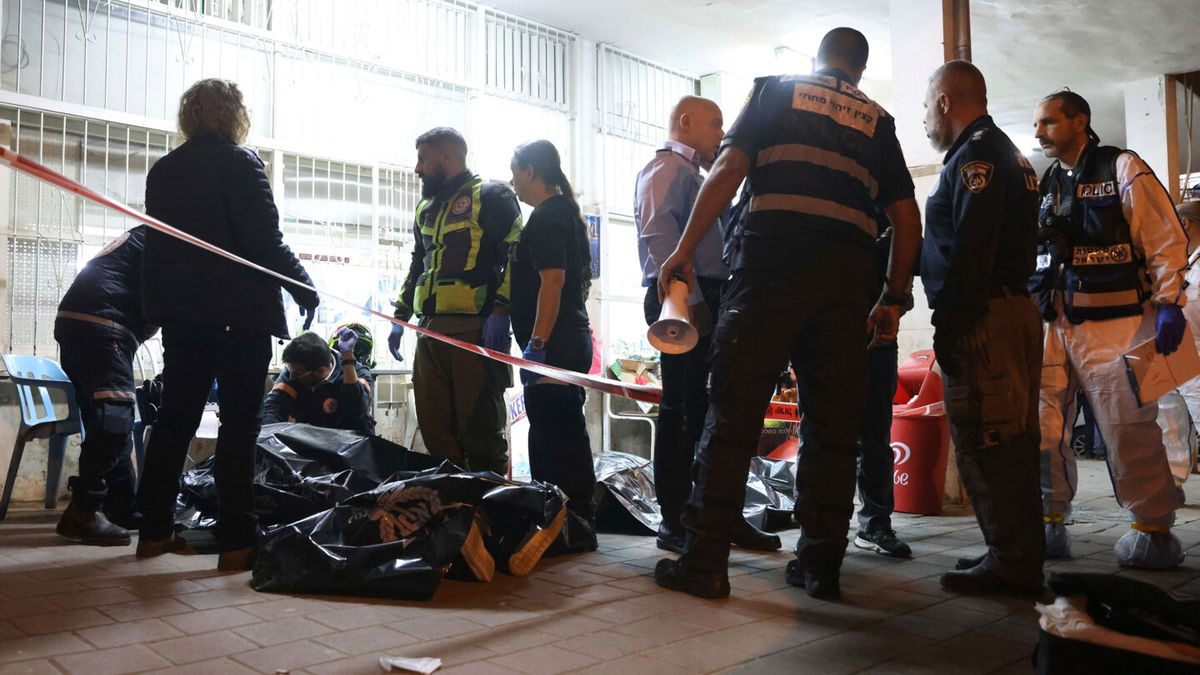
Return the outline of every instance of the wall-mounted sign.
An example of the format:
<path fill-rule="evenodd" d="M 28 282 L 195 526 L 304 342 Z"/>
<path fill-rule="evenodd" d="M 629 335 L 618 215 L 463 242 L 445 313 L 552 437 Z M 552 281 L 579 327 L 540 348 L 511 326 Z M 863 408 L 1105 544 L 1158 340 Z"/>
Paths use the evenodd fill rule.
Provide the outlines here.
<path fill-rule="evenodd" d="M 592 278 L 596 279 L 600 277 L 600 246 L 601 216 L 588 214 L 584 216 L 588 229 L 588 237 L 591 255 L 591 260 Z"/>

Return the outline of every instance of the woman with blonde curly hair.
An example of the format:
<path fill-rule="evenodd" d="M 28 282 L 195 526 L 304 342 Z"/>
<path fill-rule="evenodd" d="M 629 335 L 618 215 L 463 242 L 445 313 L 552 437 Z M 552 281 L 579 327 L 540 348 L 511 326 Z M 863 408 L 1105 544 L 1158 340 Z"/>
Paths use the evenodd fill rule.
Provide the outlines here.
<path fill-rule="evenodd" d="M 205 79 L 196 83 L 182 95 L 177 118 L 179 130 L 188 139 L 206 132 L 214 132 L 229 139 L 236 144 L 244 143 L 250 127 L 249 116 L 239 89 L 232 81 L 216 79 Z"/>
<path fill-rule="evenodd" d="M 263 385 L 271 356 L 271 336 L 288 337 L 279 280 L 153 230 L 147 234 L 142 265 L 144 310 L 148 321 L 161 326 L 164 351 L 163 400 L 147 449 L 137 503 L 144 516 L 136 556 L 144 558 L 169 553 L 195 553 L 173 530 L 174 507 L 187 448 L 198 426 L 213 380 L 217 382 L 221 424 L 218 436 L 214 475 L 220 503 L 216 533 L 220 547 L 219 570 L 249 569 L 258 532 L 252 493 L 253 460 L 261 419 Z M 253 151 L 240 145 L 249 130 L 249 117 L 236 83 L 208 78 L 196 83 L 181 96 L 177 123 L 187 141 L 157 161 L 146 178 L 146 212 L 170 225 L 301 283 L 312 284 L 303 267 L 282 240 L 278 214 L 263 163 Z M 319 300 L 313 291 L 287 283 L 288 290 L 310 322 Z"/>

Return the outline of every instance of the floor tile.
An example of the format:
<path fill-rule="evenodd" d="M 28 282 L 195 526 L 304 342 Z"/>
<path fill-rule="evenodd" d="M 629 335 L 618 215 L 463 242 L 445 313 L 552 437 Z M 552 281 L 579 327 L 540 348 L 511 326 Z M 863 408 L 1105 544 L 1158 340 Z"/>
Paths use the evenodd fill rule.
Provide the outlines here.
<path fill-rule="evenodd" d="M 170 666 L 169 662 L 143 645 L 135 644 L 110 649 L 100 650 L 80 654 L 66 655 L 55 657 L 54 661 L 69 673 L 84 675 L 116 675 L 139 672 Z"/>
<path fill-rule="evenodd" d="M 253 650 L 257 647 L 251 642 L 229 631 L 215 632 L 151 643 L 150 647 L 173 663 L 182 664 Z"/>
<path fill-rule="evenodd" d="M 181 632 L 174 627 L 159 619 L 146 619 L 135 621 L 110 624 L 76 631 L 76 634 L 83 638 L 98 648 L 108 648 L 130 644 L 145 643 L 182 636 Z"/>

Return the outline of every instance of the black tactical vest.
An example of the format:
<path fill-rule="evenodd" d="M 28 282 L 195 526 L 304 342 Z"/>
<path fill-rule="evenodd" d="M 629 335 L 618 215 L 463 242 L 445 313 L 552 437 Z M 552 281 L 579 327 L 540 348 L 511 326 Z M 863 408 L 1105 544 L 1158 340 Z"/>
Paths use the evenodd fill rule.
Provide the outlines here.
<path fill-rule="evenodd" d="M 1110 146 L 1092 146 L 1084 151 L 1072 194 L 1062 194 L 1058 172 L 1065 171 L 1056 160 L 1040 181 L 1041 205 L 1039 216 L 1037 269 L 1030 281 L 1030 290 L 1047 322 L 1055 318 L 1053 291 L 1062 291 L 1064 314 L 1073 323 L 1140 315 L 1149 294 L 1144 262 L 1134 249 L 1129 225 L 1123 214 L 1115 162 L 1119 154 L 1130 151 Z"/>

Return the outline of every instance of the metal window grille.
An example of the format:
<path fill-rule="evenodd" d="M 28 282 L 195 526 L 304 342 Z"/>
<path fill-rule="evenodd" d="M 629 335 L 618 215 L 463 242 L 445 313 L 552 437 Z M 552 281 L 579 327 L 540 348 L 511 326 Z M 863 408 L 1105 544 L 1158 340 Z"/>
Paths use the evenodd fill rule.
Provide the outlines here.
<path fill-rule="evenodd" d="M 378 243 L 383 247 L 395 248 L 410 251 L 413 245 L 413 226 L 416 207 L 420 200 L 420 187 L 419 178 L 412 171 L 394 168 L 380 168 L 379 173 L 379 228 Z"/>
<path fill-rule="evenodd" d="M 412 74 L 465 83 L 472 75 L 473 28 L 476 10 L 472 4 L 448 0 L 276 0 L 273 9 L 273 29 L 280 35 L 306 47 L 330 51 L 382 67 L 394 67 Z"/>
<path fill-rule="evenodd" d="M 211 18 L 225 20 L 262 29 L 268 28 L 270 24 L 273 0 L 149 0 L 174 8 L 184 10 Z M 99 4 L 101 0 L 79 0 L 87 4 Z"/>
<path fill-rule="evenodd" d="M 9 340 L 17 351 L 36 354 L 57 354 L 56 345 L 53 339 L 53 320 L 61 293 L 74 275 L 79 246 L 77 242 L 18 236 L 7 239 L 10 278 L 9 291 L 9 303 L 12 313 Z"/>
<path fill-rule="evenodd" d="M 569 75 L 574 36 L 567 32 L 539 25 L 511 16 L 487 10 L 485 21 L 485 48 L 486 52 L 485 83 L 489 92 L 515 97 L 560 110 L 567 110 L 570 106 Z"/>
<path fill-rule="evenodd" d="M 112 1 L 86 0 L 3 0 L 3 48 L 0 52 L 0 88 L 7 91 L 162 120 L 174 118 L 180 94 L 193 82 L 204 77 L 220 77 L 237 81 L 242 89 L 257 133 L 270 133 L 271 108 L 270 81 L 272 42 L 208 23 L 200 15 L 169 11 L 166 3 L 154 2 L 144 5 Z"/>
<path fill-rule="evenodd" d="M 57 353 L 52 334 L 53 318 L 58 302 L 86 258 L 135 223 L 129 219 L 16 172 L 9 172 L 9 198 L 6 236 L 8 256 L 7 264 L 9 323 L 5 340 L 9 348 L 28 353 Z M 14 150 L 117 200 L 142 208 L 144 204 L 144 181 L 150 166 L 170 148 L 167 133 L 75 117 L 0 107 L 0 118 L 12 124 Z"/>
<path fill-rule="evenodd" d="M 606 133 L 647 144 L 658 144 L 665 136 L 665 127 L 671 108 L 681 96 L 699 93 L 699 79 L 691 75 L 656 64 L 608 45 L 598 45 L 598 57 L 597 100 L 602 120 L 601 124 Z"/>
<path fill-rule="evenodd" d="M 414 156 L 413 139 L 433 126 L 451 126 L 461 129 L 467 126 L 468 90 L 462 86 L 342 58 L 291 47 L 280 49 L 278 99 L 276 104 L 281 112 L 275 136 L 284 146 L 302 148 L 306 153 L 341 158 L 353 157 L 391 163 Z M 332 123 L 344 118 L 347 109 L 354 109 L 354 124 Z M 369 134 L 363 130 L 379 130 Z"/>
<path fill-rule="evenodd" d="M 344 249 L 370 250 L 374 246 L 373 223 L 373 184 L 372 169 L 368 166 L 351 164 L 294 155 L 284 155 L 283 164 L 284 181 L 283 218 L 282 227 L 292 245 L 316 248 L 329 247 Z"/>
<path fill-rule="evenodd" d="M 621 214 L 632 218 L 635 193 L 635 176 L 650 160 L 666 136 L 664 130 L 655 143 L 649 144 L 618 135 L 613 135 L 603 138 L 604 150 L 604 170 L 605 201 L 610 214 Z"/>

